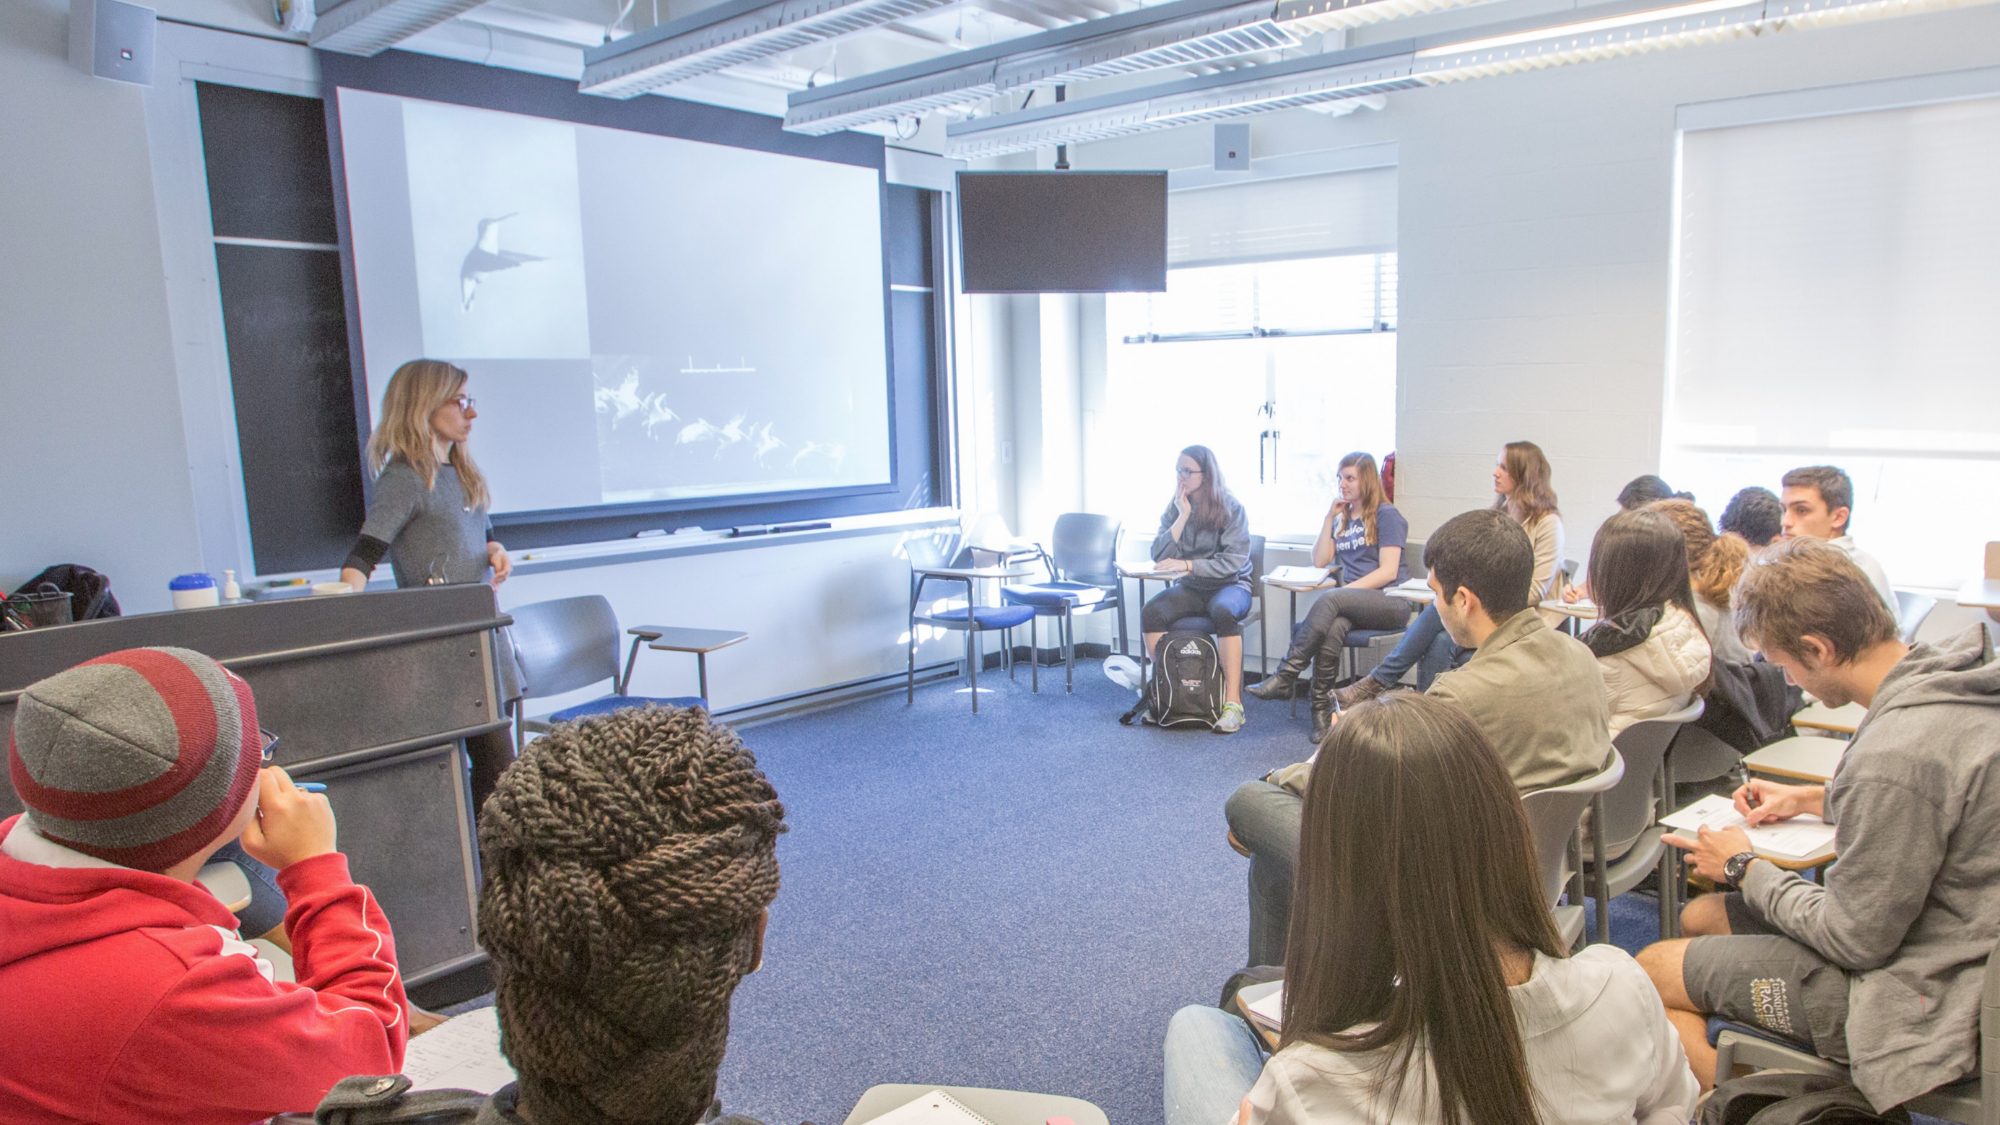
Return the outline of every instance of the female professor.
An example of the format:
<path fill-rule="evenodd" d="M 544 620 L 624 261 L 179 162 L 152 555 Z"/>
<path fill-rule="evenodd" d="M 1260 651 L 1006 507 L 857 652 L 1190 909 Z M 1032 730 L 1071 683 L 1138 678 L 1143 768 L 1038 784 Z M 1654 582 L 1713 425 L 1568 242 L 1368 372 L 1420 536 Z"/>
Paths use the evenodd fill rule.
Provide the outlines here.
<path fill-rule="evenodd" d="M 419 359 L 403 364 L 392 377 L 382 402 L 382 420 L 369 441 L 365 460 L 376 477 L 373 497 L 357 542 L 342 567 L 341 580 L 359 591 L 385 554 L 389 556 L 398 586 L 489 581 L 498 587 L 511 573 L 511 562 L 504 547 L 492 538 L 488 489 L 465 444 L 477 414 L 472 397 L 465 393 L 467 372 L 443 361 Z"/>

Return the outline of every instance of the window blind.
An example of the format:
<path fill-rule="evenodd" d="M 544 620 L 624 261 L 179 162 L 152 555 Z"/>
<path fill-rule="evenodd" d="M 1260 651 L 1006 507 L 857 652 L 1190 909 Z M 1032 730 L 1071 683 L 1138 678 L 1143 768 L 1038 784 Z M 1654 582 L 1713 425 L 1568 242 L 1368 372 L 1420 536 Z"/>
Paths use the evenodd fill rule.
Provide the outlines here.
<path fill-rule="evenodd" d="M 1373 169 L 1266 180 L 1171 192 L 1168 207 L 1168 263 L 1175 267 L 1392 251 L 1396 245 L 1397 173 L 1395 168 Z"/>
<path fill-rule="evenodd" d="M 1693 489 L 1714 515 L 1735 489 L 1752 484 L 1776 489 L 1783 469 L 1818 462 L 1842 466 L 1856 481 L 1855 533 L 1899 585 L 1948 586 L 1976 571 L 1990 521 L 1971 517 L 1962 496 L 1991 495 L 2000 482 L 2000 191 L 2000 98 L 1984 98 L 1683 133 L 1671 378 L 1661 472 L 1678 487 Z"/>

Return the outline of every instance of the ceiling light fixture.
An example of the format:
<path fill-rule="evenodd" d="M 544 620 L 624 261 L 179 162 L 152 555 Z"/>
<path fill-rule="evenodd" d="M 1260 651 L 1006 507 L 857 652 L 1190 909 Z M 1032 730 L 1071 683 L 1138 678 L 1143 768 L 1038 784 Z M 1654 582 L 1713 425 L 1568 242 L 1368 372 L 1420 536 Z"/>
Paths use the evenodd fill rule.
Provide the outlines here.
<path fill-rule="evenodd" d="M 954 0 L 732 0 L 586 51 L 580 91 L 602 96 L 625 99 L 667 85 L 748 63 L 942 8 Z"/>
<path fill-rule="evenodd" d="M 1651 0 L 1627 0 L 1599 6 L 1594 18 L 1578 21 L 1571 12 L 1319 55 L 1038 109 L 954 123 L 947 127 L 946 156 L 980 159 L 1055 145 L 1108 139 L 1196 122 L 1318 104 L 1400 90 L 1750 36 L 1759 33 L 1989 3 L 1994 0 L 1703 0 L 1664 7 Z"/>
<path fill-rule="evenodd" d="M 795 93 L 790 98 L 784 128 L 795 132 L 823 134 L 945 108 L 976 105 L 1003 92 L 1170 67 L 1205 64 L 1303 45 L 1301 36 L 1419 13 L 1482 3 L 1488 0 L 1176 0 L 964 52 Z"/>
<path fill-rule="evenodd" d="M 319 6 L 308 42 L 313 48 L 363 56 L 374 56 L 426 30 L 444 23 L 480 5 L 485 0 L 342 0 L 337 4 Z"/>

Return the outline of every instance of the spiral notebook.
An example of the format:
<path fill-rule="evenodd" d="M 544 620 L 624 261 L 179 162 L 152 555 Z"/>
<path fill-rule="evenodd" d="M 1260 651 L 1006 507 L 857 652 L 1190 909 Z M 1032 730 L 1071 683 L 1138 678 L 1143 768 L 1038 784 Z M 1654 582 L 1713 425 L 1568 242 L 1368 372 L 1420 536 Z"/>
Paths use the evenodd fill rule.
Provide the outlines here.
<path fill-rule="evenodd" d="M 941 1089 L 934 1089 L 900 1107 L 873 1119 L 865 1125 L 993 1125 L 990 1121 L 970 1109 Z"/>

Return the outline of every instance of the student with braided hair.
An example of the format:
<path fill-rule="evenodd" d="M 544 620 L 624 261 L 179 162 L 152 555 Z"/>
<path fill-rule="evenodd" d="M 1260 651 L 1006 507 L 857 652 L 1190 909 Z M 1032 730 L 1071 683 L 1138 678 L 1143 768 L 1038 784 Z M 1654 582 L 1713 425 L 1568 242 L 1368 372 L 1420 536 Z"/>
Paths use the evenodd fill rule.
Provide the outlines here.
<path fill-rule="evenodd" d="M 775 848 L 785 811 L 752 754 L 733 732 L 697 709 L 649 707 L 563 725 L 528 746 L 482 810 L 479 835 L 486 879 L 479 910 L 481 935 L 493 962 L 503 1049 L 520 1079 L 487 1097 L 462 1091 L 410 1092 L 407 1078 L 349 1077 L 321 1104 L 318 1121 L 350 1124 L 402 1121 L 575 1125 L 634 1122 L 662 1125 L 756 1125 L 743 1117 L 716 1118 L 716 1079 L 725 1051 L 732 993 L 743 975 L 759 967 L 768 908 L 780 885 Z"/>

